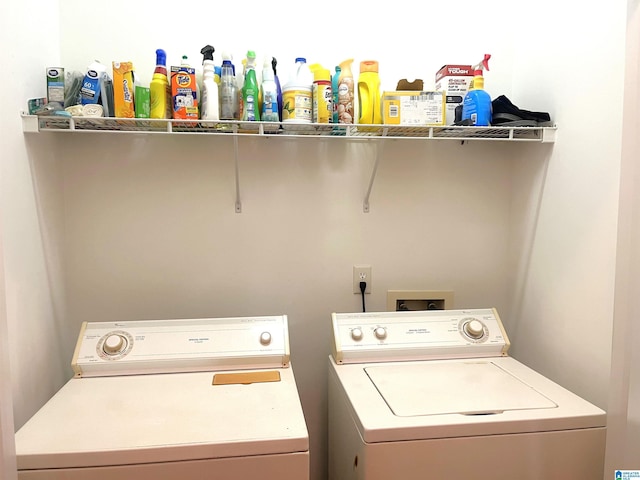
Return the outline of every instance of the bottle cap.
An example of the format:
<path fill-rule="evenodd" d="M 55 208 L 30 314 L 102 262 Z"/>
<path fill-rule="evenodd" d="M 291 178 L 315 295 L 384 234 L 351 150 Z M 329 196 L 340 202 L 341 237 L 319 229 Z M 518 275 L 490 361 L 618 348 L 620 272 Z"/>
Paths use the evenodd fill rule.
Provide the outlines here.
<path fill-rule="evenodd" d="M 360 64 L 360 73 L 367 72 L 371 72 L 378 73 L 378 61 L 370 60 L 365 60 L 367 61 L 362 61 Z"/>
<path fill-rule="evenodd" d="M 159 65 L 166 65 L 166 52 L 162 49 L 157 49 L 156 52 L 156 64 Z"/>

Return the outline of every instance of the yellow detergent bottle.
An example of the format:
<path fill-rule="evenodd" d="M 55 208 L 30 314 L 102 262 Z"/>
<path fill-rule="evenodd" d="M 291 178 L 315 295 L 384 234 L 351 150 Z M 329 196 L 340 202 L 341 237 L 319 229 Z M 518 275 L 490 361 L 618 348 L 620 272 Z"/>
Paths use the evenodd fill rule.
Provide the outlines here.
<path fill-rule="evenodd" d="M 360 73 L 358 79 L 358 102 L 360 114 L 358 124 L 381 124 L 382 120 L 380 100 L 380 81 L 378 73 L 378 61 L 367 60 L 360 63 Z"/>
<path fill-rule="evenodd" d="M 156 52 L 156 65 L 150 86 L 150 118 L 163 119 L 171 118 L 171 92 L 170 85 L 168 80 L 166 64 L 166 52 L 159 48 Z"/>

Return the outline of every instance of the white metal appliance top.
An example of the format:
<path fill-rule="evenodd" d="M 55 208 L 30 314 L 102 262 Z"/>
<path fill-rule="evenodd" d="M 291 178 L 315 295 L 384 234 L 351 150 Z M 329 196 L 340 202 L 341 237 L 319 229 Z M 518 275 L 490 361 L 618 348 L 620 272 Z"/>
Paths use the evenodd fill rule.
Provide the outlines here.
<path fill-rule="evenodd" d="M 466 358 L 506 356 L 510 343 L 496 309 L 485 309 L 351 313 L 332 313 L 333 341 L 333 357 L 337 364 L 456 358 Z"/>
<path fill-rule="evenodd" d="M 72 366 L 77 377 L 126 375 L 156 373 L 192 372 L 199 371 L 273 368 L 285 368 L 289 366 L 289 345 L 287 315 L 273 316 L 158 320 L 110 322 L 83 322 L 72 361 Z"/>

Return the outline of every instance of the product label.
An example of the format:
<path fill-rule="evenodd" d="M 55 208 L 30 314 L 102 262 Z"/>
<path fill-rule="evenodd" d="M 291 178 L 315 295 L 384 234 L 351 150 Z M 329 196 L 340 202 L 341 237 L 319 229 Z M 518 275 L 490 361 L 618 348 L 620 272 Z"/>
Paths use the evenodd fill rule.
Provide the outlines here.
<path fill-rule="evenodd" d="M 310 91 L 292 89 L 287 91 L 283 92 L 283 121 L 291 121 L 293 120 L 301 122 L 310 123 L 312 120 L 312 96 Z"/>
<path fill-rule="evenodd" d="M 171 87 L 173 111 L 172 115 L 174 119 L 199 119 L 199 114 L 198 103 L 194 68 L 181 66 L 176 68 L 175 66 L 171 68 Z"/>
<path fill-rule="evenodd" d="M 82 104 L 97 104 L 100 94 L 100 82 L 98 74 L 95 70 L 89 70 L 84 78 L 83 84 L 80 91 Z"/>

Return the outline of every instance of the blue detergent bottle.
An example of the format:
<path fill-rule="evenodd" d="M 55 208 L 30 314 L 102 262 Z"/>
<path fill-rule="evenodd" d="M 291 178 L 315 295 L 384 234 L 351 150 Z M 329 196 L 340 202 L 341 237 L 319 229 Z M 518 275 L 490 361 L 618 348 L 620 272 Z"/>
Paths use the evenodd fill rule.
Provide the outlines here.
<path fill-rule="evenodd" d="M 491 54 L 485 54 L 483 60 L 478 64 L 473 67 L 474 73 L 474 77 L 471 84 L 470 89 L 465 96 L 463 103 L 462 120 L 469 120 L 471 125 L 476 126 L 490 126 L 492 118 L 492 104 L 490 95 L 484 89 L 483 69 L 489 70 L 488 62 L 491 57 Z"/>

